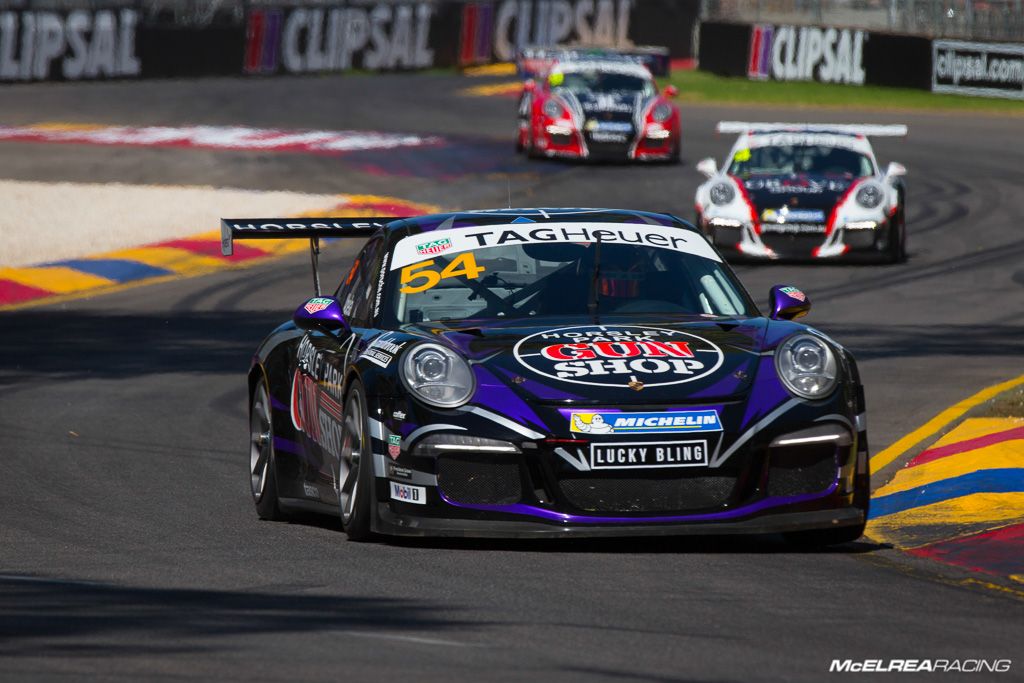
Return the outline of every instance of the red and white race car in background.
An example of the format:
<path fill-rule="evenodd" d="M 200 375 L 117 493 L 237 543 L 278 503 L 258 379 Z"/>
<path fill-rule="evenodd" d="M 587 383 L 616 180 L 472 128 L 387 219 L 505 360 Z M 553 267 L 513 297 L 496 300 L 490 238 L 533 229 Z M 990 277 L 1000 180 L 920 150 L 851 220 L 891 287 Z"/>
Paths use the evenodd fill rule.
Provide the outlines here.
<path fill-rule="evenodd" d="M 661 92 L 648 68 L 634 59 L 607 55 L 555 61 L 548 72 L 539 80 L 526 80 L 518 109 L 517 150 L 533 157 L 557 157 L 583 159 L 678 162 L 680 157 L 680 115 L 678 107 L 668 98 L 676 96 L 676 89 L 670 85 Z"/>
<path fill-rule="evenodd" d="M 696 222 L 726 257 L 752 259 L 834 259 L 861 254 L 898 263 L 906 258 L 905 189 L 902 179 L 907 170 L 897 162 L 889 163 L 884 171 L 880 169 L 867 136 L 905 136 L 906 125 L 844 125 L 822 124 L 719 122 L 717 132 L 740 134 L 720 170 L 712 158 L 703 159 L 696 167 L 709 179 L 697 188 L 695 200 Z"/>

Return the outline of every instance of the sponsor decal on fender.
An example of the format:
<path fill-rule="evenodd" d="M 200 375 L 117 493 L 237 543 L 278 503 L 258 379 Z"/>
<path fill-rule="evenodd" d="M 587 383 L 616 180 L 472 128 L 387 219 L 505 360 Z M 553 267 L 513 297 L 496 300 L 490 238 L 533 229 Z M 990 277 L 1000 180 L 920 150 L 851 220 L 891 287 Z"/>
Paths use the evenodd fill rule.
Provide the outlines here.
<path fill-rule="evenodd" d="M 680 384 L 700 379 L 714 373 L 724 361 L 724 355 L 720 348 L 702 337 L 682 331 L 637 325 L 592 325 L 561 328 L 536 333 L 520 340 L 514 348 L 514 354 L 519 363 L 538 374 L 561 381 L 596 386 L 626 387 L 632 382 L 641 382 L 648 387 Z"/>
<path fill-rule="evenodd" d="M 394 342 L 395 334 L 388 332 L 376 337 L 367 347 L 360 356 L 360 359 L 364 359 L 377 365 L 383 368 L 387 368 L 404 346 L 406 342 Z"/>
<path fill-rule="evenodd" d="M 426 504 L 426 491 L 425 487 L 415 486 L 399 483 L 394 481 L 390 481 L 391 499 L 400 502 L 424 505 Z"/>
<path fill-rule="evenodd" d="M 333 299 L 329 298 L 312 298 L 303 307 L 306 312 L 311 315 L 316 313 L 325 309 L 333 303 Z"/>
<path fill-rule="evenodd" d="M 590 464 L 591 469 L 642 469 L 704 466 L 708 466 L 708 443 L 704 439 L 673 442 L 596 443 L 591 443 Z"/>
<path fill-rule="evenodd" d="M 307 336 L 301 341 L 297 350 L 297 366 L 293 375 L 290 403 L 290 416 L 295 429 L 305 434 L 332 455 L 340 457 L 344 416 L 342 402 L 344 379 L 338 368 L 328 362 L 326 356 L 314 346 Z"/>
<path fill-rule="evenodd" d="M 636 434 L 713 432 L 723 430 L 716 410 L 701 410 L 699 411 L 672 411 L 639 413 L 617 412 L 572 412 L 570 418 L 570 431 L 594 435 L 632 433 Z"/>
<path fill-rule="evenodd" d="M 401 436 L 397 434 L 391 434 L 388 438 L 388 451 L 391 458 L 396 460 L 399 456 L 401 451 Z"/>

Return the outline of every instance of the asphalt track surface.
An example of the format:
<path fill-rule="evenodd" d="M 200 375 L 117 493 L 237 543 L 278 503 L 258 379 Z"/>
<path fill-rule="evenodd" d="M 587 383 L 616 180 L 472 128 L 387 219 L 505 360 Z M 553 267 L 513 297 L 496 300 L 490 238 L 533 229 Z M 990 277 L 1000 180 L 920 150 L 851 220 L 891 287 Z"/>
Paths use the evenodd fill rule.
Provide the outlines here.
<path fill-rule="evenodd" d="M 924 564 L 905 563 L 890 549 L 862 542 L 820 552 L 794 551 L 775 539 L 618 540 L 575 542 L 455 542 L 348 543 L 333 519 L 309 518 L 293 524 L 258 521 L 248 493 L 245 370 L 254 345 L 311 290 L 307 261 L 296 257 L 241 270 L 133 289 L 105 296 L 0 314 L 0 679 L 29 680 L 198 678 L 232 680 L 527 680 L 686 681 L 823 680 L 832 659 L 1014 658 L 1011 680 L 1024 671 L 1024 612 L 1021 601 L 996 592 L 955 587 Z M 492 206 L 513 205 L 617 206 L 691 214 L 697 159 L 724 154 L 732 140 L 712 134 L 715 120 L 906 121 L 911 137 L 875 143 L 881 161 L 899 160 L 909 168 L 909 263 L 893 266 L 743 266 L 737 272 L 759 301 L 774 283 L 797 284 L 815 301 L 809 320 L 857 353 L 867 389 L 869 436 L 876 452 L 942 409 L 986 386 L 1021 373 L 1024 360 L 1024 242 L 1020 238 L 1020 119 L 956 115 L 684 107 L 684 166 L 634 167 L 528 163 L 512 155 L 513 100 L 454 98 L 467 81 L 448 75 L 10 86 L 0 96 L 2 124 L 66 121 L 131 125 L 228 124 L 291 128 L 338 128 L 438 134 L 457 141 L 443 149 L 336 156 L 0 143 L 0 176 L 15 179 L 211 185 L 228 187 L 385 194 L 461 209 Z M 336 278 L 353 252 L 336 247 L 324 258 L 325 272 Z"/>

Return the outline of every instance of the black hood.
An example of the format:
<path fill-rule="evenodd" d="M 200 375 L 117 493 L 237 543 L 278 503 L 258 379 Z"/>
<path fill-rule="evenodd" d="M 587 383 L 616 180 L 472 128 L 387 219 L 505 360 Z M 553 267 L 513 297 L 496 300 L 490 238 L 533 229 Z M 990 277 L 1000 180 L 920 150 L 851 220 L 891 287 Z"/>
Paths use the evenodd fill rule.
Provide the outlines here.
<path fill-rule="evenodd" d="M 806 218 L 801 222 L 824 222 L 832 208 L 847 191 L 854 181 L 849 179 L 816 175 L 785 175 L 761 175 L 753 176 L 742 181 L 748 195 L 759 215 L 767 209 L 779 210 L 786 206 L 790 210 L 798 209 L 824 212 L 824 216 L 819 220 Z"/>
<path fill-rule="evenodd" d="M 623 323 L 603 318 L 600 325 L 586 322 L 523 320 L 450 328 L 429 324 L 409 325 L 406 332 L 442 339 L 457 349 L 487 375 L 479 378 L 481 384 L 513 382 L 536 401 L 562 403 L 566 401 L 614 405 L 676 403 L 698 400 L 737 398 L 746 394 L 756 374 L 765 331 L 763 318 L 722 321 L 665 319 L 647 324 L 620 318 Z"/>
<path fill-rule="evenodd" d="M 571 103 L 578 106 L 584 120 L 591 119 L 602 121 L 632 121 L 635 114 L 644 104 L 647 99 L 638 93 L 623 91 L 606 91 L 602 92 L 589 91 L 581 93 L 574 93 L 568 94 L 567 99 L 576 101 Z"/>

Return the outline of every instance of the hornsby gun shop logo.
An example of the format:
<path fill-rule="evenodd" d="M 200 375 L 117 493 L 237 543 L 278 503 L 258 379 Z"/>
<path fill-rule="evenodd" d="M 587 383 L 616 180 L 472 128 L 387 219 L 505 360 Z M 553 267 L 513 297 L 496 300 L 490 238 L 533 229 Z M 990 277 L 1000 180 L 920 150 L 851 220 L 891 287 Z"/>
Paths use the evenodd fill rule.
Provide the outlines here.
<path fill-rule="evenodd" d="M 561 328 L 537 333 L 524 338 L 515 345 L 514 354 L 519 363 L 538 374 L 560 381 L 597 386 L 626 387 L 632 382 L 651 387 L 685 383 L 703 378 L 716 371 L 723 364 L 724 354 L 715 344 L 699 336 L 677 330 L 633 325 L 591 325 Z"/>

